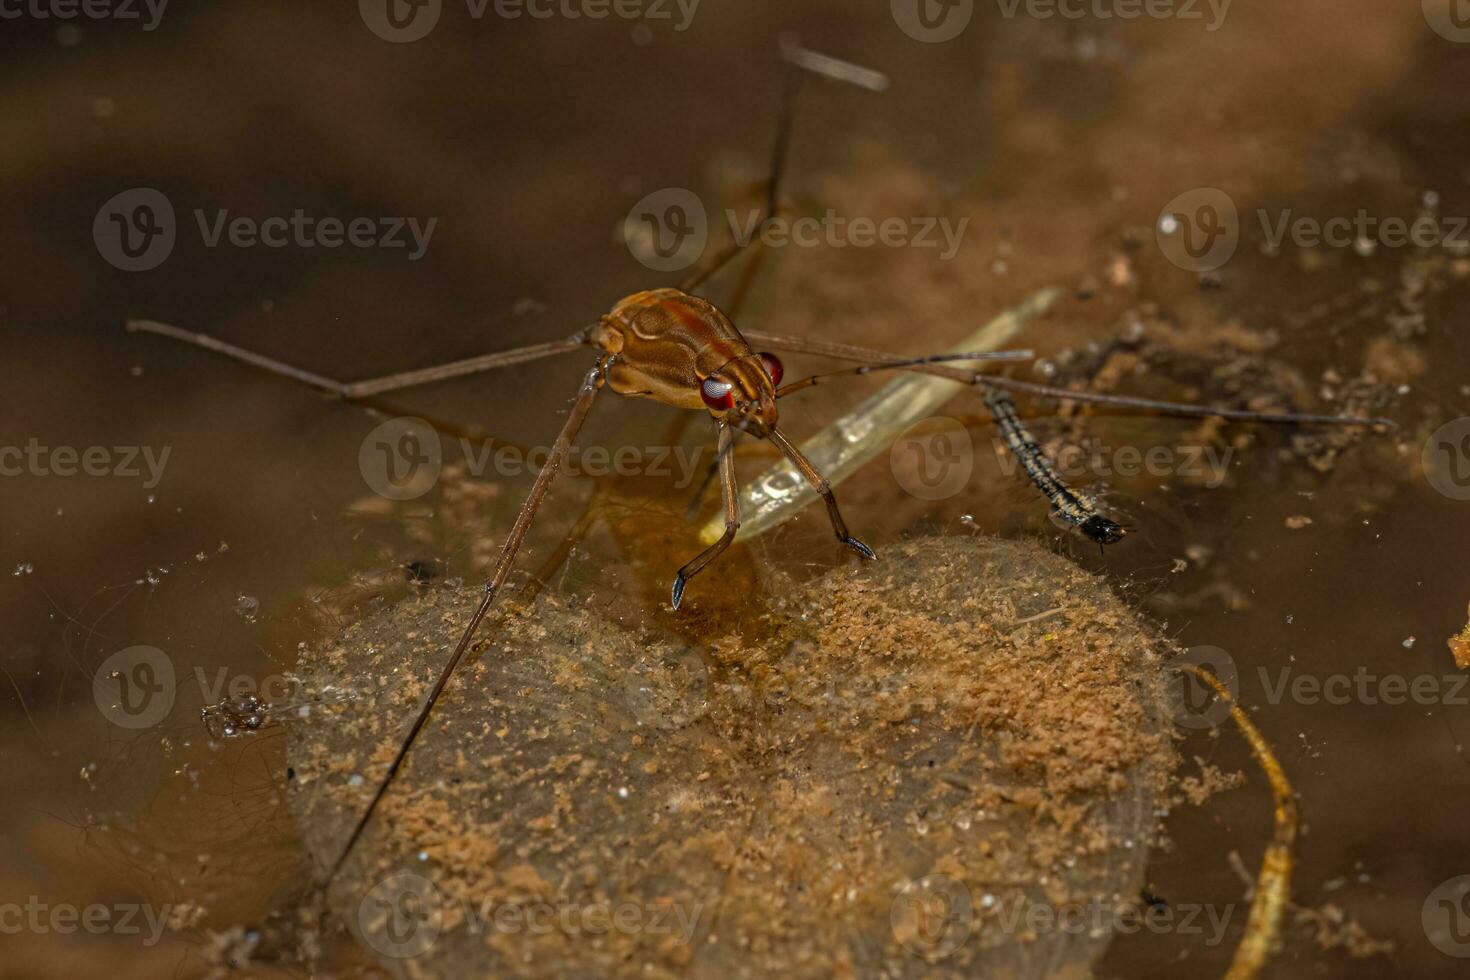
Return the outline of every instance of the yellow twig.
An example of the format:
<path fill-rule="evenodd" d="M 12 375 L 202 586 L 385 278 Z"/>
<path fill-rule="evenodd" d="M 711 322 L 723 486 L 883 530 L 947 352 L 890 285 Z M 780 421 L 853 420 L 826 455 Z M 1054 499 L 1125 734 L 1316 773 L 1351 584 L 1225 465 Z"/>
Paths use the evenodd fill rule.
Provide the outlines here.
<path fill-rule="evenodd" d="M 1250 980 L 1257 977 L 1279 944 L 1282 915 L 1289 900 L 1294 846 L 1298 830 L 1298 815 L 1294 793 L 1284 770 L 1264 737 L 1217 677 L 1210 671 L 1188 664 L 1187 668 L 1216 691 L 1217 695 L 1230 707 L 1231 717 L 1249 744 L 1258 763 L 1269 781 L 1274 799 L 1274 830 L 1272 842 L 1267 847 L 1257 879 L 1245 934 L 1238 947 L 1225 980 Z"/>

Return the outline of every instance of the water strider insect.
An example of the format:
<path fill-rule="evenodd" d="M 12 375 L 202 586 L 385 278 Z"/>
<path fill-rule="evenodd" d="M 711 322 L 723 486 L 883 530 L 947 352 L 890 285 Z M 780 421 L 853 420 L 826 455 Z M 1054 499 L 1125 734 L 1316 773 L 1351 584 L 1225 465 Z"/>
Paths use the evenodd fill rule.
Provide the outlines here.
<path fill-rule="evenodd" d="M 597 322 L 563 339 L 361 382 L 345 383 L 317 375 L 200 333 L 150 321 L 131 321 L 127 328 L 182 340 L 351 400 L 593 347 L 597 360 L 584 376 L 568 416 L 503 545 L 479 603 L 337 858 L 321 880 L 322 887 L 331 882 L 351 854 L 502 588 L 535 517 L 598 393 L 605 387 L 623 395 L 652 398 L 674 407 L 707 412 L 716 427 L 718 472 L 725 506 L 724 533 L 677 572 L 670 597 L 676 609 L 690 580 L 728 549 L 740 525 L 733 447 L 737 432 L 769 440 L 824 502 L 836 539 L 865 559 L 874 559 L 874 551 L 849 532 L 827 480 L 778 426 L 778 399 L 832 377 L 861 375 L 881 370 L 916 371 L 986 388 L 987 403 L 1031 479 L 1050 499 L 1060 515 L 1099 543 L 1118 540 L 1123 528 L 1102 515 L 1094 502 L 1067 487 L 1026 432 L 1005 390 L 1018 390 L 1032 395 L 1197 417 L 1216 417 L 1256 422 L 1387 425 L 1386 420 L 1336 416 L 1265 413 L 1072 391 L 959 369 L 946 362 L 1030 360 L 1031 351 L 972 352 L 911 358 L 845 344 L 738 330 L 728 314 L 694 291 L 747 247 L 733 242 L 679 286 L 635 292 L 619 301 Z M 791 134 L 790 118 L 798 81 L 806 71 L 876 90 L 887 86 L 880 74 L 788 44 L 783 47 L 786 75 L 761 223 L 762 227 L 778 213 L 780 184 Z M 858 366 L 785 383 L 780 359 L 752 345 L 858 362 Z"/>

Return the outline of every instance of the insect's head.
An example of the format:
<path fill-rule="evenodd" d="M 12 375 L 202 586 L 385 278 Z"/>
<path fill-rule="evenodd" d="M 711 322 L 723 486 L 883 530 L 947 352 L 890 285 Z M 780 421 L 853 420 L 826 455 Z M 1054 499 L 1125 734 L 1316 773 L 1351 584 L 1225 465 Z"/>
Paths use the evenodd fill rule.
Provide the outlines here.
<path fill-rule="evenodd" d="M 714 417 L 751 430 L 757 435 L 776 425 L 778 416 L 775 392 L 782 378 L 783 366 L 774 354 L 760 353 L 733 359 L 701 381 L 700 394 L 704 403 Z"/>
<path fill-rule="evenodd" d="M 1102 515 L 1093 515 L 1080 525 L 1079 529 L 1085 536 L 1101 545 L 1114 544 L 1121 540 L 1126 532 L 1124 526 Z"/>

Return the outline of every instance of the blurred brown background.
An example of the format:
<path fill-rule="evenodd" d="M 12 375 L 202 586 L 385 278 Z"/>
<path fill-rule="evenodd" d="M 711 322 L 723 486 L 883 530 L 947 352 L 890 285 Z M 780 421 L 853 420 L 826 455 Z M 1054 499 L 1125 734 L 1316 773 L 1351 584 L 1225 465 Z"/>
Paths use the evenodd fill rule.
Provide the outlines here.
<path fill-rule="evenodd" d="M 437 548 L 363 507 L 358 449 L 377 418 L 202 352 L 123 332 L 130 316 L 203 330 L 337 379 L 365 378 L 567 334 L 631 291 L 678 281 L 640 266 L 617 235 L 632 202 L 662 187 L 691 187 L 716 211 L 761 180 L 778 93 L 777 34 L 887 72 L 888 93 L 808 85 L 799 118 L 788 194 L 816 213 L 946 215 L 971 219 L 955 260 L 912 249 L 789 250 L 768 267 L 742 323 L 927 354 L 1047 284 L 1069 289 L 1059 313 L 1022 338 L 1045 353 L 1119 336 L 1139 317 L 1163 317 L 1188 336 L 1232 327 L 1277 332 L 1279 354 L 1315 386 L 1325 369 L 1356 376 L 1376 341 L 1390 342 L 1406 388 L 1392 410 L 1401 430 L 1322 478 L 1273 463 L 1286 437 L 1268 435 L 1226 489 L 1184 497 L 1147 481 L 1131 488 L 1149 530 L 1100 559 L 1078 547 L 1079 560 L 1114 577 L 1184 643 L 1225 647 L 1242 667 L 1244 701 L 1265 705 L 1256 668 L 1444 675 L 1454 670 L 1443 639 L 1465 625 L 1467 505 L 1436 493 L 1417 471 L 1426 432 L 1467 411 L 1461 319 L 1470 307 L 1465 271 L 1448 249 L 1264 250 L 1252 218 L 1235 259 L 1205 284 L 1161 255 L 1152 228 L 1164 205 L 1190 187 L 1221 187 L 1240 207 L 1318 215 L 1415 214 L 1431 190 L 1443 216 L 1470 214 L 1466 129 L 1470 47 L 1439 34 L 1418 3 L 1253 0 L 1198 19 L 1038 18 L 984 2 L 954 40 L 923 44 L 901 30 L 887 4 L 700 2 L 685 31 L 669 21 L 503 18 L 446 1 L 436 28 L 412 44 L 383 41 L 351 4 L 169 4 L 158 22 L 23 15 L 1 21 L 0 345 L 7 371 L 3 445 L 168 447 L 164 478 L 0 477 L 0 665 L 5 666 L 0 902 L 172 904 L 180 925 L 154 946 L 135 936 L 23 930 L 5 936 L 0 976 L 192 976 L 204 972 L 209 931 L 263 919 L 305 871 L 279 800 L 280 739 L 209 749 L 197 724 L 195 669 L 260 678 L 289 668 L 295 647 L 330 628 L 309 597 L 391 578 L 396 565 L 427 556 L 470 576 L 529 480 L 489 493 L 482 545 L 458 538 Z M 1320 942 L 1314 921 L 1293 921 L 1272 976 L 1453 976 L 1463 969 L 1426 939 L 1420 908 L 1437 884 L 1469 871 L 1462 817 L 1470 775 L 1457 741 L 1470 727 L 1465 706 L 1284 703 L 1256 711 L 1296 781 L 1306 827 L 1295 899 L 1309 909 L 1333 903 L 1391 952 Z M 1229 736 L 1188 740 L 1182 750 L 1252 774 L 1248 786 L 1170 816 L 1171 847 L 1154 856 L 1152 890 L 1173 901 L 1241 902 L 1231 850 L 1255 866 L 1270 814 L 1246 752 Z M 404 393 L 394 403 L 528 446 L 552 439 L 583 362 L 572 356 Z M 873 545 L 971 513 L 985 529 L 1050 534 L 1041 506 L 986 464 L 968 497 L 929 507 L 903 496 L 879 461 L 844 488 L 848 520 Z M 439 219 L 427 250 L 205 246 L 192 211 Z M 111 653 L 137 643 L 166 649 L 180 673 L 180 700 L 164 723 L 140 733 L 108 724 L 92 701 L 92 674 Z M 122 272 L 98 254 L 93 219 L 112 196 L 138 186 L 162 191 L 178 214 L 178 243 L 156 269 Z M 1098 972 L 1129 977 L 1223 973 L 1239 928 L 1222 948 L 1179 935 L 1121 937 Z M 656 445 L 671 429 L 669 410 L 607 397 L 586 434 L 592 444 Z M 808 512 L 791 531 L 736 553 L 730 575 L 766 558 L 832 563 L 820 514 Z M 805 397 L 787 425 L 804 436 L 871 388 Z M 1202 543 L 1215 559 L 1171 578 L 1171 562 Z M 672 564 L 660 563 L 640 601 L 656 608 Z M 693 553 L 694 528 L 675 527 L 661 550 Z M 1169 616 L 1150 594 L 1205 595 Z M 682 504 L 682 493 L 648 478 L 635 491 Z M 589 481 L 569 481 L 563 506 L 585 499 Z M 1283 519 L 1303 513 L 1314 525 L 1288 533 Z M 331 962 L 356 962 L 344 941 Z"/>

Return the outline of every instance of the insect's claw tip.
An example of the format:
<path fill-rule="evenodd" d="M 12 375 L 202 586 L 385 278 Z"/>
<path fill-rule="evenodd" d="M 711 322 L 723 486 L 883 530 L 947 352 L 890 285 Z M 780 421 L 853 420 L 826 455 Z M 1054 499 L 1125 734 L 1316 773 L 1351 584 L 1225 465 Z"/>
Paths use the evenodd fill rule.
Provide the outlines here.
<path fill-rule="evenodd" d="M 849 537 L 845 543 L 865 559 L 868 560 L 876 560 L 876 554 L 871 548 L 861 541 L 855 538 Z"/>
<path fill-rule="evenodd" d="M 680 607 L 687 582 L 687 579 L 681 574 L 677 574 L 673 585 L 671 599 L 673 609 L 677 610 Z"/>

